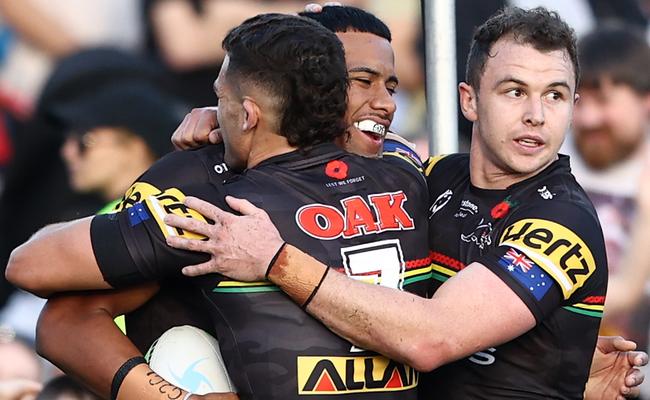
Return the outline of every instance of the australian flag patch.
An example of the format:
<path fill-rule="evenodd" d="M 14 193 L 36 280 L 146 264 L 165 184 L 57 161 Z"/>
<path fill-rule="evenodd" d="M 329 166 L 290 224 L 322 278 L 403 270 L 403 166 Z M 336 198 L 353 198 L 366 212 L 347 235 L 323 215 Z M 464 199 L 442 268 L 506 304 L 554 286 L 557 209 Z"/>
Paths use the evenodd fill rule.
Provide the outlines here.
<path fill-rule="evenodd" d="M 138 202 L 132 206 L 127 209 L 129 221 L 130 226 L 132 227 L 137 225 L 144 221 L 148 220 L 150 218 L 150 214 L 142 202 Z"/>
<path fill-rule="evenodd" d="M 523 253 L 521 253 L 510 247 L 505 254 L 499 260 L 500 267 L 513 277 L 534 296 L 537 300 L 541 300 L 553 285 L 553 278 L 534 262 Z"/>

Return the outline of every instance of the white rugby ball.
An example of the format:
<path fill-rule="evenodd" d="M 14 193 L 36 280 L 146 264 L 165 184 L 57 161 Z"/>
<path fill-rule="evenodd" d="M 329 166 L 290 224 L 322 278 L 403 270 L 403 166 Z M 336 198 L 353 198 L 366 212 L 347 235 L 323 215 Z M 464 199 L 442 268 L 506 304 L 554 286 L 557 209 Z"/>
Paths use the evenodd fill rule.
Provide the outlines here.
<path fill-rule="evenodd" d="M 192 326 L 185 325 L 171 328 L 160 336 L 158 340 L 154 342 L 147 353 L 147 357 L 150 368 L 167 381 L 187 391 L 197 394 L 236 392 L 236 388 L 231 381 L 222 358 L 218 342 L 214 337 L 202 330 Z"/>

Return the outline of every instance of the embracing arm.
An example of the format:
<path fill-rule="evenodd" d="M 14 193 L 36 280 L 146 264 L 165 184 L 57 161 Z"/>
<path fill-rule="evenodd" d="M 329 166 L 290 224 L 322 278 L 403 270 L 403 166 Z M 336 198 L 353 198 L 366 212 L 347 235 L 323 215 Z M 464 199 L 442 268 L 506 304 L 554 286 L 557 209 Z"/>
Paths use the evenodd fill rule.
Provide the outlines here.
<path fill-rule="evenodd" d="M 92 217 L 48 226 L 42 229 L 35 234 L 26 242 L 12 251 L 6 270 L 6 279 L 18 287 L 45 298 L 53 293 L 72 290 L 106 289 L 111 287 L 104 279 L 95 259 L 90 238 L 90 225 Z"/>
<path fill-rule="evenodd" d="M 298 280 L 296 276 L 314 276 L 314 271 L 325 273 L 327 267 L 291 246 L 286 246 L 271 269 L 269 278 L 301 305 L 312 295 L 306 309 L 339 335 L 360 346 L 380 352 L 391 358 L 404 362 L 419 370 L 431 370 L 439 366 L 517 337 L 534 327 L 535 319 L 525 304 L 503 281 L 481 264 L 473 263 L 443 285 L 430 300 L 407 293 L 356 281 L 331 270 L 318 286 L 317 279 L 310 282 Z"/>
<path fill-rule="evenodd" d="M 112 319 L 116 316 L 134 310 L 143 304 L 157 292 L 158 288 L 155 283 L 144 286 L 121 290 L 83 294 L 65 294 L 49 299 L 39 318 L 37 329 L 37 349 L 40 354 L 54 363 L 67 373 L 79 377 L 98 393 L 107 397 L 110 392 L 111 381 L 118 368 L 128 359 L 142 354 L 119 329 Z"/>
<path fill-rule="evenodd" d="M 122 290 L 87 294 L 63 295 L 49 300 L 40 317 L 37 329 L 37 345 L 39 353 L 54 363 L 67 373 L 78 377 L 104 398 L 109 398 L 113 378 L 120 367 L 128 360 L 142 355 L 132 342 L 121 332 L 113 320 L 115 316 L 132 311 L 143 304 L 158 291 L 157 283 Z M 135 366 L 126 376 L 118 390 L 118 399 L 169 400 L 183 400 L 187 392 L 171 384 L 160 377 L 145 364 Z M 192 399 L 234 400 L 238 398 L 233 394 L 210 394 L 205 396 L 193 395 Z"/>
<path fill-rule="evenodd" d="M 322 321 L 337 334 L 362 347 L 377 351 L 395 360 L 404 362 L 420 370 L 430 370 L 438 366 L 516 337 L 535 326 L 533 314 L 518 296 L 498 277 L 480 264 L 474 263 L 443 285 L 432 299 L 425 299 L 403 292 L 355 281 L 335 272 L 308 255 L 287 244 L 278 256 L 267 277 L 302 306 L 309 300 L 308 311 Z M 209 237 L 210 241 L 195 241 L 174 237 L 168 238 L 168 243 L 175 247 L 185 243 L 187 249 L 200 249 L 218 256 L 198 267 L 188 267 L 185 271 L 214 267 L 221 273 L 239 280 L 260 280 L 264 278 L 269 262 L 282 244 L 282 240 L 265 213 L 244 200 L 228 199 L 229 206 L 245 215 L 240 217 L 227 213 L 216 213 L 212 206 L 193 198 L 185 199 L 187 205 L 219 222 L 215 225 L 204 225 L 172 216 L 166 218 L 167 223 L 193 230 Z M 239 262 L 230 256 L 246 252 L 246 261 Z"/>

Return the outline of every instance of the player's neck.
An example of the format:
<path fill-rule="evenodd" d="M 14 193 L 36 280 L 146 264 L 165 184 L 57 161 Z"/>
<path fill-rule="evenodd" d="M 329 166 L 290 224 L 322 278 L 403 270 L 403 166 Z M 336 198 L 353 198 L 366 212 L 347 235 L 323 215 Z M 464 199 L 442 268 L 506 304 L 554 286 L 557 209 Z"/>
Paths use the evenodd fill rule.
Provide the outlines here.
<path fill-rule="evenodd" d="M 247 168 L 252 168 L 265 160 L 275 156 L 287 153 L 296 150 L 296 147 L 290 145 L 285 137 L 275 133 L 268 132 L 261 134 L 256 134 L 253 139 L 253 143 L 250 154 L 248 158 Z"/>

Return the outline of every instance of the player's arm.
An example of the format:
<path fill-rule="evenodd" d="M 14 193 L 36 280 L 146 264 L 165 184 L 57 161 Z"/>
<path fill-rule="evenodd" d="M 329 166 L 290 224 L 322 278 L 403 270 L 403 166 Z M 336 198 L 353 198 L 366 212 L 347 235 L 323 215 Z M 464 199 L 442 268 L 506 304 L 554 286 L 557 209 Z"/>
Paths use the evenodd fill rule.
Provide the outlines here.
<path fill-rule="evenodd" d="M 67 373 L 78 377 L 104 398 L 117 394 L 118 399 L 182 400 L 188 393 L 162 379 L 145 364 L 137 364 L 126 375 L 120 385 L 114 384 L 116 374 L 128 360 L 142 356 L 138 349 L 119 329 L 113 320 L 115 316 L 132 311 L 143 304 L 157 292 L 158 287 L 155 283 L 117 291 L 59 296 L 49 300 L 41 315 L 37 328 L 37 346 L 39 353 L 51 361 Z M 228 400 L 238 398 L 232 394 L 214 394 L 205 397 L 194 395 L 193 399 L 203 398 Z"/>
<path fill-rule="evenodd" d="M 504 342 L 525 332 L 535 325 L 535 318 L 520 298 L 500 279 L 486 268 L 475 262 L 443 286 L 432 299 L 425 299 L 407 293 L 355 281 L 333 271 L 313 258 L 288 245 L 279 252 L 268 277 L 301 305 L 341 336 L 360 346 L 377 351 L 421 370 L 428 370 L 488 347 Z M 195 249 L 205 246 L 212 247 L 201 249 L 212 254 L 233 254 L 227 243 L 229 234 L 240 238 L 232 245 L 247 248 L 247 261 L 235 262 L 229 257 L 215 259 L 197 268 L 210 270 L 214 267 L 224 274 L 242 280 L 259 280 L 264 278 L 269 263 L 282 244 L 282 240 L 265 213 L 245 201 L 228 198 L 230 206 L 245 215 L 240 218 L 231 214 L 210 215 L 219 221 L 216 226 L 197 226 L 192 222 L 170 217 L 167 222 L 197 229 L 207 228 L 213 231 L 200 231 L 212 239 L 207 242 L 185 241 L 169 238 L 169 243 L 175 246 L 182 242 Z M 211 213 L 215 210 L 197 199 L 188 199 L 187 203 L 201 212 Z M 255 239 L 242 244 L 242 235 Z"/>
<path fill-rule="evenodd" d="M 12 251 L 6 270 L 6 277 L 8 281 L 21 288 L 43 297 L 48 296 L 53 293 L 70 290 L 106 289 L 111 287 L 104 279 L 94 256 L 90 238 L 90 227 L 92 216 L 74 221 L 61 223 L 45 227 L 32 236 L 28 241 Z"/>
<path fill-rule="evenodd" d="M 108 398 L 113 377 L 122 364 L 129 359 L 142 354 L 119 329 L 113 320 L 115 316 L 132 311 L 143 304 L 157 292 L 158 288 L 156 284 L 147 285 L 116 291 L 96 292 L 85 294 L 66 294 L 50 299 L 41 313 L 37 327 L 37 349 L 39 353 L 66 372 L 79 378 L 88 384 L 92 389 L 103 397 Z"/>
<path fill-rule="evenodd" d="M 412 334 L 430 337 L 433 319 L 450 314 L 458 316 L 440 329 L 457 330 L 465 325 L 467 313 L 455 314 L 456 310 L 464 305 L 474 314 L 486 304 L 501 313 L 498 303 L 505 302 L 513 293 L 494 280 L 494 274 L 478 264 L 474 264 L 443 285 L 433 300 L 426 300 L 407 294 L 358 283 L 332 272 L 325 275 L 325 266 L 294 248 L 287 246 L 264 212 L 245 201 L 227 198 L 229 205 L 244 215 L 239 217 L 221 211 L 198 199 L 188 197 L 185 203 L 216 221 L 216 226 L 170 217 L 166 219 L 169 224 L 198 232 L 210 238 L 204 242 L 170 238 L 167 243 L 180 248 L 201 251 L 213 255 L 208 262 L 188 267 L 183 271 L 190 276 L 219 271 L 241 280 L 259 280 L 270 269 L 270 278 L 289 291 L 300 305 L 309 302 L 324 275 L 321 287 L 311 299 L 308 311 L 327 316 L 322 320 L 329 326 L 342 324 L 339 330 L 351 340 L 361 344 L 371 341 L 368 346 L 388 355 L 386 348 L 397 348 L 393 357 L 408 361 L 410 357 L 417 357 L 423 354 L 423 368 L 431 367 L 429 358 L 442 357 L 432 352 L 436 343 L 428 344 Z M 606 339 L 599 341 L 586 393 L 588 399 L 603 393 L 626 395 L 638 393 L 638 386 L 643 380 L 643 374 L 633 367 L 647 364 L 647 354 L 629 351 L 629 342 Z M 477 335 L 496 341 L 500 340 L 497 335 L 508 336 L 532 327 L 533 321 L 524 322 L 510 330 L 493 331 L 492 327 L 501 325 L 498 314 L 495 320 L 489 320 Z M 506 303 L 505 310 L 512 315 L 520 314 L 525 318 L 532 318 L 532 314 L 521 309 L 523 304 L 518 297 L 514 307 Z M 397 332 L 394 337 L 383 337 L 384 321 L 376 319 L 378 315 L 386 317 L 397 316 L 397 325 L 389 319 L 386 326 Z M 452 349 L 448 357 L 453 359 L 453 348 L 469 353 L 473 350 L 464 348 L 462 340 L 458 340 L 459 344 L 446 347 Z M 341 314 L 327 310 L 337 300 L 345 306 Z M 460 335 L 469 335 L 477 348 L 485 345 L 476 345 L 476 331 Z M 236 255 L 242 248 L 246 248 L 246 255 L 238 260 Z M 272 265 L 279 261 L 289 267 L 277 269 Z M 495 291 L 499 295 L 494 298 L 483 293 Z M 359 291 L 367 291 L 359 297 L 348 296 Z M 442 314 L 428 314 L 437 307 Z M 483 321 L 484 315 L 478 315 L 476 325 Z M 243 238 L 256 238 L 252 241 L 242 244 Z M 389 296 L 395 296 L 395 303 L 391 304 Z M 480 300 L 464 301 L 469 296 Z M 445 303 L 447 296 L 451 297 L 451 304 Z M 484 282 L 475 286 L 475 280 Z M 462 291 L 457 296 L 453 291 Z M 350 319 L 350 324 L 346 325 L 346 319 Z"/>
<path fill-rule="evenodd" d="M 139 266 L 132 261 L 131 253 L 142 254 L 147 249 L 146 258 L 165 254 L 164 248 L 157 246 L 156 240 L 161 238 L 155 216 L 150 208 L 153 201 L 164 210 L 172 209 L 178 197 L 184 197 L 180 189 L 169 189 L 181 177 L 188 181 L 202 183 L 208 180 L 202 160 L 193 152 L 174 152 L 159 160 L 130 187 L 117 207 L 117 214 L 92 217 L 51 225 L 42 229 L 12 252 L 6 271 L 7 279 L 17 286 L 41 296 L 63 291 L 105 289 L 135 283 L 154 280 L 159 277 L 156 271 L 151 270 L 145 279 L 138 271 Z M 102 270 L 96 259 L 96 252 L 109 255 Z M 194 215 L 181 206 L 176 212 L 187 212 L 189 216 Z M 111 264 L 113 259 L 126 260 L 125 263 Z M 127 274 L 132 274 L 132 279 L 124 279 Z M 166 260 L 180 259 L 167 256 Z M 130 208 L 137 204 L 141 207 Z M 135 215 L 128 214 L 135 210 Z"/>

